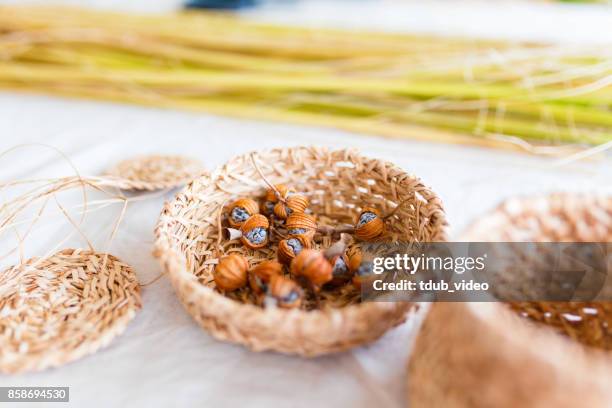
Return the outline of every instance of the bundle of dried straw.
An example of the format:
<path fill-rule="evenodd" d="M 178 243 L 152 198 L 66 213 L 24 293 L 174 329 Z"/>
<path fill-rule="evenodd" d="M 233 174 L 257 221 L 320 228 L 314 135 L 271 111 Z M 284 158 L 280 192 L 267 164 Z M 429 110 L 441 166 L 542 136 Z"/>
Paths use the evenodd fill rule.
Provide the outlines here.
<path fill-rule="evenodd" d="M 203 111 L 226 115 L 326 126 L 396 138 L 410 138 L 451 143 L 465 143 L 525 150 L 549 155 L 569 150 L 558 146 L 612 144 L 612 115 L 608 112 L 612 103 L 612 64 L 609 47 L 564 47 L 323 29 L 292 28 L 251 22 L 225 15 L 195 12 L 167 15 L 134 15 L 55 7 L 11 7 L 0 7 L 0 88 L 39 92 Z"/>

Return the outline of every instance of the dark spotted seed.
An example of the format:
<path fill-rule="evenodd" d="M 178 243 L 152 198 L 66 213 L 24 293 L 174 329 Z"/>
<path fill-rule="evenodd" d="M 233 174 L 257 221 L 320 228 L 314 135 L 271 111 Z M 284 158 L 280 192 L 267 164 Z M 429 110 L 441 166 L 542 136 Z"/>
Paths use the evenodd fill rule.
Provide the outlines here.
<path fill-rule="evenodd" d="M 243 222 L 247 220 L 250 216 L 250 215 L 244 208 L 240 207 L 234 207 L 231 213 L 231 216 L 234 221 L 239 222 Z"/>
<path fill-rule="evenodd" d="M 267 237 L 267 231 L 265 228 L 261 227 L 256 227 L 246 233 L 245 236 L 249 242 L 253 243 L 254 244 L 259 244 L 264 243 Z"/>
<path fill-rule="evenodd" d="M 287 240 L 287 245 L 290 246 L 293 251 L 294 254 L 297 255 L 301 252 L 302 248 L 303 248 L 301 243 L 298 239 L 294 238 L 291 238 Z"/>
<path fill-rule="evenodd" d="M 358 226 L 362 226 L 367 223 L 376 218 L 378 216 L 377 215 L 371 212 L 365 212 L 361 214 L 361 215 L 358 222 Z"/>
<path fill-rule="evenodd" d="M 299 293 L 296 291 L 292 291 L 286 296 L 280 299 L 282 303 L 291 303 L 295 301 L 299 298 Z"/>
<path fill-rule="evenodd" d="M 288 234 L 291 235 L 297 235 L 304 234 L 306 231 L 306 229 L 302 228 L 293 228 L 295 229 L 288 230 Z"/>
<path fill-rule="evenodd" d="M 358 276 L 367 276 L 372 274 L 373 272 L 373 263 L 371 262 L 362 262 L 358 269 L 356 273 L 357 273 Z"/>
<path fill-rule="evenodd" d="M 345 275 L 348 271 L 348 267 L 347 267 L 346 263 L 342 257 L 338 257 L 335 262 L 333 269 L 333 275 L 336 276 L 341 276 Z"/>

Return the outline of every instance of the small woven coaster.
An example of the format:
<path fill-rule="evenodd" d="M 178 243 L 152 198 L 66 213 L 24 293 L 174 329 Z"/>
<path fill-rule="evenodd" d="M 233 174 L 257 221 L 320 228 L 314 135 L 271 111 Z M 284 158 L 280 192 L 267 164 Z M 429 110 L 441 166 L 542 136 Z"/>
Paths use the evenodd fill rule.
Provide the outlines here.
<path fill-rule="evenodd" d="M 37 371 L 65 364 L 92 353 L 105 346 L 123 331 L 141 307 L 140 288 L 133 270 L 112 255 L 77 249 L 65 249 L 45 259 L 33 258 L 18 266 L 9 267 L 0 273 L 0 373 L 15 373 Z"/>
<path fill-rule="evenodd" d="M 205 171 L 200 161 L 190 158 L 182 156 L 162 155 L 151 155 L 131 158 L 120 162 L 106 172 L 107 175 L 119 178 L 119 187 L 128 190 L 154 190 L 177 187 L 186 184 L 194 179 Z"/>

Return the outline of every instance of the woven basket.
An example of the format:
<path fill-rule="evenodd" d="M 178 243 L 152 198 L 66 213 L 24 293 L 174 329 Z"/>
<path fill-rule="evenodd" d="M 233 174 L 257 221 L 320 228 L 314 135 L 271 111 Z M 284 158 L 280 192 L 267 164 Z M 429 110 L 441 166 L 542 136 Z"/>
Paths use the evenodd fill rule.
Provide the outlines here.
<path fill-rule="evenodd" d="M 111 255 L 97 253 L 87 250 L 65 249 L 47 258 L 33 258 L 19 265 L 0 272 L 0 372 L 13 373 L 42 370 L 49 367 L 57 367 L 95 352 L 123 332 L 141 306 L 140 289 L 133 269 Z"/>
<path fill-rule="evenodd" d="M 234 241 L 228 242 L 219 240 L 220 215 L 225 204 L 238 197 L 262 197 L 265 193 L 265 186 L 252 163 L 250 154 L 233 159 L 210 175 L 197 179 L 165 206 L 156 229 L 156 252 L 184 306 L 200 325 L 218 339 L 245 345 L 256 351 L 268 350 L 310 356 L 340 351 L 376 340 L 389 329 L 402 322 L 412 305 L 407 303 L 359 303 L 359 293 L 348 286 L 323 298 L 320 310 L 289 310 L 257 307 L 245 296 L 226 297 L 215 290 L 212 272 L 220 254 L 240 252 L 246 256 L 252 264 L 275 257 L 276 245 L 260 250 L 249 250 Z M 388 239 L 438 241 L 446 239 L 446 220 L 439 198 L 419 180 L 390 163 L 366 158 L 350 150 L 328 151 L 324 149 L 300 147 L 274 150 L 258 154 L 256 159 L 263 174 L 273 183 L 286 183 L 309 196 L 312 210 L 323 224 L 352 223 L 362 206 L 373 206 L 384 211 L 389 210 L 402 200 L 408 200 L 387 222 Z M 218 239 L 222 245 L 217 252 Z"/>
<path fill-rule="evenodd" d="M 461 407 L 546 407 L 550 406 L 569 407 L 581 406 L 608 407 L 612 405 L 612 356 L 609 352 L 612 339 L 612 306 L 608 303 L 523 302 L 509 305 L 494 303 L 434 303 L 416 341 L 409 367 L 409 398 L 411 407 L 434 406 Z M 580 194 L 554 194 L 550 196 L 510 200 L 476 222 L 462 236 L 462 241 L 529 241 L 612 242 L 612 197 L 602 197 Z M 608 299 L 612 285 L 608 280 L 603 290 Z M 571 321 L 568 316 L 581 316 L 581 321 Z"/>
<path fill-rule="evenodd" d="M 178 187 L 186 184 L 204 172 L 204 169 L 200 161 L 187 157 L 175 155 L 150 155 L 136 157 L 121 161 L 106 171 L 105 175 L 113 177 L 114 184 L 123 189 L 128 190 L 147 191 Z"/>

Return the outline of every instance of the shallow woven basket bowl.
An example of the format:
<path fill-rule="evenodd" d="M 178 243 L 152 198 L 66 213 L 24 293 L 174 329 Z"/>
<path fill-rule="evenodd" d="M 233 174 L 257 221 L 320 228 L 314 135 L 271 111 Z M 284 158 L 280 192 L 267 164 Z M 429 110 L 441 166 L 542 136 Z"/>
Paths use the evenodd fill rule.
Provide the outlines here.
<path fill-rule="evenodd" d="M 197 179 L 165 206 L 156 229 L 156 252 L 184 306 L 200 325 L 218 339 L 242 344 L 256 351 L 268 350 L 310 356 L 340 351 L 376 340 L 389 329 L 404 321 L 411 303 L 366 303 L 332 307 L 328 304 L 319 310 L 289 310 L 260 307 L 228 298 L 215 290 L 212 272 L 217 261 L 218 217 L 223 205 L 240 196 L 259 197 L 265 194 L 265 186 L 252 163 L 249 154 L 233 159 L 210 175 Z M 312 211 L 323 219 L 352 223 L 362 206 L 370 205 L 387 212 L 403 199 L 410 199 L 387 223 L 391 239 L 437 241 L 445 239 L 446 223 L 440 199 L 419 180 L 390 163 L 366 158 L 349 150 L 329 151 L 323 149 L 298 147 L 274 150 L 256 155 L 257 164 L 272 183 L 286 183 L 309 195 Z M 223 253 L 242 252 L 252 262 L 275 257 L 275 247 L 253 251 L 233 242 L 223 244 Z"/>
<path fill-rule="evenodd" d="M 507 305 L 499 303 L 438 303 L 433 305 L 418 336 L 409 365 L 408 392 L 411 407 L 434 406 L 457 407 L 574 407 L 578 406 L 599 407 L 612 407 L 612 356 L 609 351 L 611 312 L 609 303 L 528 302 L 514 305 L 515 311 Z M 612 198 L 578 194 L 555 194 L 543 197 L 510 200 L 480 219 L 463 234 L 461 241 L 533 241 L 610 242 L 612 238 Z M 563 321 L 565 313 L 579 314 L 584 320 L 580 323 Z M 581 310 L 586 306 L 598 309 L 598 316 L 588 316 Z M 609 299 L 612 284 L 608 281 L 603 290 Z"/>
<path fill-rule="evenodd" d="M 46 258 L 33 258 L 19 265 L 0 271 L 0 373 L 18 373 L 36 371 L 59 366 L 93 353 L 106 346 L 117 336 L 122 333 L 141 307 L 140 290 L 136 276 L 131 267 L 111 255 L 82 249 L 64 249 Z"/>

